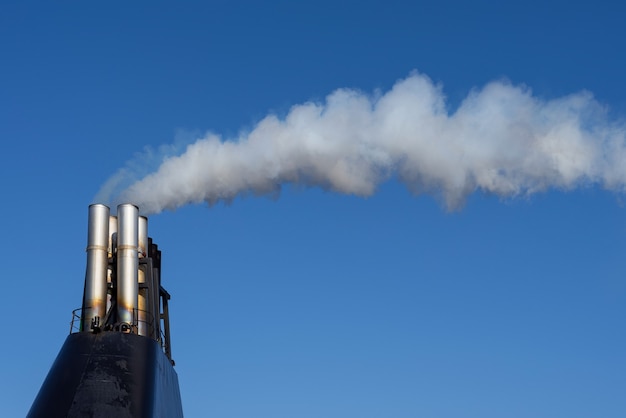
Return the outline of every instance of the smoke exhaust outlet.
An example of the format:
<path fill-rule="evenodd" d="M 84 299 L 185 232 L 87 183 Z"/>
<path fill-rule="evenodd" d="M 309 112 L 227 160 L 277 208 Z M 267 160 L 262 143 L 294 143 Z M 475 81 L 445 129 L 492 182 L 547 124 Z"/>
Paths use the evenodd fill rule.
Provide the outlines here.
<path fill-rule="evenodd" d="M 107 307 L 107 274 L 108 258 L 109 236 L 109 222 L 110 210 L 107 206 L 100 204 L 89 205 L 87 255 L 85 282 L 83 301 L 83 312 L 80 327 L 81 331 L 92 329 L 98 330 L 105 316 Z"/>
<path fill-rule="evenodd" d="M 147 264 L 143 263 L 138 266 L 138 281 L 137 309 L 138 331 L 139 335 L 148 336 L 152 336 L 150 325 L 155 321 L 151 315 L 153 303 L 151 304 L 149 288 L 146 283 Z M 147 257 L 148 239 L 148 219 L 141 215 L 138 219 L 138 256 L 142 261 Z"/>
<path fill-rule="evenodd" d="M 135 314 L 138 304 L 138 207 L 131 204 L 122 204 L 117 207 L 118 230 L 117 235 L 117 310 L 118 322 L 131 325 L 135 323 Z M 129 328 L 124 327 L 126 331 Z"/>

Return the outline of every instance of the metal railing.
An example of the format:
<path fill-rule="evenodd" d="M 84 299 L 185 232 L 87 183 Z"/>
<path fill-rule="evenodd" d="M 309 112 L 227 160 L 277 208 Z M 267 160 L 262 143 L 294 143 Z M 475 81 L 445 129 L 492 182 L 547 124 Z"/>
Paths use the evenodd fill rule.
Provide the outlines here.
<path fill-rule="evenodd" d="M 159 330 L 158 335 L 155 331 L 155 324 L 150 315 L 145 315 L 149 320 L 138 320 L 140 312 L 148 314 L 150 313 L 148 311 L 137 309 L 133 309 L 133 319 L 132 323 L 111 323 L 113 324 L 103 323 L 105 318 L 101 319 L 102 326 L 97 326 L 98 330 L 94 328 L 93 324 L 83 324 L 82 312 L 84 308 L 77 308 L 72 311 L 72 317 L 70 323 L 70 334 L 82 332 L 97 332 L 99 330 L 124 332 L 138 334 L 140 324 L 144 325 L 148 335 L 144 335 L 158 341 L 163 345 L 163 334 L 161 330 Z M 81 329 L 88 326 L 90 329 Z"/>
<path fill-rule="evenodd" d="M 72 318 L 70 324 L 70 334 L 76 333 L 81 331 L 80 327 L 82 320 L 81 313 L 82 315 L 82 308 L 79 308 L 72 311 Z"/>

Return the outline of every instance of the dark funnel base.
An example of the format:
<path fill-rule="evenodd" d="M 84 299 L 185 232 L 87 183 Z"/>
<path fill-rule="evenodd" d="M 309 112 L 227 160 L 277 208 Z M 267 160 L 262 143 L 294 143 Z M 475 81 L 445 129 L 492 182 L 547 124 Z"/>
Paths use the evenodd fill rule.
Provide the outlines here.
<path fill-rule="evenodd" d="M 104 332 L 98 333 L 83 332 L 69 335 L 48 374 L 26 418 L 76 418 L 80 417 L 101 418 L 152 418 L 161 417 L 174 418 L 183 417 L 181 401 L 177 375 L 170 362 L 157 342 L 142 336 L 117 332 Z"/>

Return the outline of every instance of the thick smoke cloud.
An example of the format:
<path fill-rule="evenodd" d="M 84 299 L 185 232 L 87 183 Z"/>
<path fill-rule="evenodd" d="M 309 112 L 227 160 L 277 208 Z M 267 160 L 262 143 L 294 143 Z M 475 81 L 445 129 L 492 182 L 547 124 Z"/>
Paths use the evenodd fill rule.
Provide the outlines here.
<path fill-rule="evenodd" d="M 138 172 L 131 164 L 113 176 L 97 196 L 98 200 L 135 202 L 145 214 L 154 214 L 166 209 L 173 210 L 186 204 L 230 200 L 243 193 L 266 194 L 276 193 L 282 183 L 295 183 L 363 196 L 374 194 L 379 184 L 393 177 L 400 179 L 413 193 L 432 193 L 441 198 L 448 209 L 459 207 L 468 195 L 478 190 L 506 197 L 532 194 L 549 188 L 570 189 L 584 185 L 596 185 L 622 192 L 626 185 L 626 132 L 624 123 L 609 122 L 604 108 L 588 93 L 584 92 L 552 100 L 543 100 L 532 95 L 529 89 L 500 81 L 493 82 L 470 93 L 455 111 L 448 111 L 442 89 L 424 75 L 414 73 L 383 94 L 371 95 L 348 89 L 340 89 L 329 95 L 324 103 L 306 103 L 294 106 L 283 120 L 271 114 L 259 122 L 252 131 L 237 138 L 226 139 L 214 134 L 208 134 L 187 147 L 182 154 L 165 157 L 155 172 L 136 178 Z M 115 190 L 125 183 L 130 185 L 117 194 Z"/>

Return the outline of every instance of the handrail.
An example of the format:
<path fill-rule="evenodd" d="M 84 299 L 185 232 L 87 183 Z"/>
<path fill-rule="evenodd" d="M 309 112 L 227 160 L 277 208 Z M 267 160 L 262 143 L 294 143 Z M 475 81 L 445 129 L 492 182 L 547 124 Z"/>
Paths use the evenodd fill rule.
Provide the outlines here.
<path fill-rule="evenodd" d="M 138 320 L 138 312 L 144 312 L 149 313 L 148 311 L 135 308 L 133 311 L 133 323 L 129 324 L 132 329 L 131 333 L 137 334 L 139 323 L 146 324 L 150 335 L 154 335 L 154 340 L 159 341 L 155 332 L 155 325 L 153 319 L 150 315 L 145 316 L 150 320 Z M 82 332 L 92 332 L 92 329 L 81 329 L 83 307 L 72 310 L 72 317 L 70 323 L 70 334 Z M 113 326 L 105 327 L 105 330 L 109 331 L 116 328 L 122 324 L 113 324 Z M 89 307 L 85 308 L 89 310 Z"/>
<path fill-rule="evenodd" d="M 82 331 L 80 330 L 81 318 L 82 308 L 77 308 L 72 311 L 72 318 L 70 324 L 70 334 L 76 333 Z M 77 320 L 78 326 L 75 325 Z"/>

